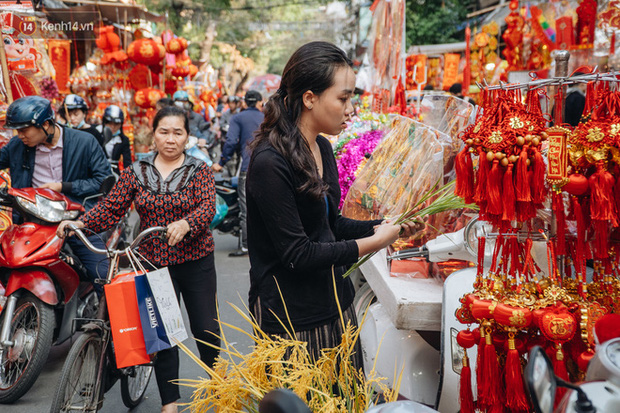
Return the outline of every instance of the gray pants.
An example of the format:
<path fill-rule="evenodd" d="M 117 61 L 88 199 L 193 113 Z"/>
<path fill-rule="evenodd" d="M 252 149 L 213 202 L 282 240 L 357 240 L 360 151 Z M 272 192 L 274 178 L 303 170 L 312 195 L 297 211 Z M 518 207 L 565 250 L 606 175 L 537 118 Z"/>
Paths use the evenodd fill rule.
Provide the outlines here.
<path fill-rule="evenodd" d="M 240 215 L 241 235 L 241 246 L 246 249 L 248 248 L 247 239 L 247 214 L 246 191 L 246 172 L 240 172 L 238 181 L 238 185 L 237 189 L 238 193 L 238 199 L 240 210 L 239 217 Z"/>

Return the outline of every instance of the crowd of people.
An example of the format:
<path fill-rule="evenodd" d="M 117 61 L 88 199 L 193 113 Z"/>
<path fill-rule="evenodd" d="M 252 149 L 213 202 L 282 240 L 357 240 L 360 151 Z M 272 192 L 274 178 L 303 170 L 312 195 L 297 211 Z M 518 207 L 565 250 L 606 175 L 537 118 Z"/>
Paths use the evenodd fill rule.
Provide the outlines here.
<path fill-rule="evenodd" d="M 292 330 L 298 339 L 308 342 L 309 353 L 318 358 L 321 349 L 338 345 L 342 332 L 338 306 L 342 307 L 345 320 L 357 324 L 352 305 L 354 291 L 350 279 L 341 276 L 361 256 L 392 244 L 398 237 L 408 237 L 414 229 L 410 224 L 398 225 L 389 221 L 358 221 L 342 217 L 338 209 L 341 196 L 335 159 L 329 142 L 322 134 L 339 135 L 354 111 L 351 101 L 356 87 L 352 63 L 341 49 L 327 42 L 311 42 L 296 50 L 285 67 L 280 88 L 263 104 L 263 95 L 249 90 L 242 99 L 235 96 L 222 98 L 211 123 L 191 109 L 191 100 L 183 90 L 160 102 L 153 123 L 153 153 L 132 163 L 126 136 L 122 133 L 123 112 L 117 105 L 106 108 L 103 125 L 97 127 L 84 123 L 89 108 L 79 96 L 69 94 L 55 115 L 49 101 L 37 95 L 18 99 L 8 107 L 5 127 L 15 129 L 17 134 L 0 152 L 0 169 L 9 168 L 14 187 L 42 187 L 59 191 L 79 202 L 98 191 L 103 179 L 112 173 L 111 161 L 118 168 L 119 178 L 109 195 L 95 205 L 86 205 L 86 213 L 75 221 L 62 221 L 56 234 L 63 239 L 69 223 L 99 234 L 121 220 L 133 202 L 140 217 L 140 230 L 155 226 L 167 227 L 167 241 L 156 239 L 141 251 L 155 266 L 168 267 L 178 297 L 183 297 L 193 336 L 216 347 L 219 343 L 216 305 L 217 279 L 214 258 L 214 239 L 209 226 L 216 212 L 214 173 L 221 170 L 236 153 L 240 160 L 239 179 L 242 227 L 242 247 L 233 256 L 249 255 L 250 268 L 249 308 L 264 332 L 281 336 Z M 154 363 L 163 412 L 176 412 L 179 389 L 173 381 L 179 377 L 179 350 L 175 347 L 157 353 Z M 195 135 L 201 147 L 217 143 L 214 122 L 218 119 L 222 152 L 220 159 L 210 166 L 185 152 L 190 135 Z M 93 278 L 106 271 L 91 267 L 102 263 L 72 237 L 67 238 Z M 201 361 L 212 367 L 219 351 L 198 341 Z M 354 363 L 361 367 L 362 353 L 358 347 Z"/>

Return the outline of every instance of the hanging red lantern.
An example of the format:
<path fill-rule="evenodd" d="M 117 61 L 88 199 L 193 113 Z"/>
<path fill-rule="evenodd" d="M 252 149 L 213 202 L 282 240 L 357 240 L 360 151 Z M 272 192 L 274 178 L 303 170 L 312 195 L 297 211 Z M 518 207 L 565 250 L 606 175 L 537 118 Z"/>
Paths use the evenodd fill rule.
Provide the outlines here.
<path fill-rule="evenodd" d="M 138 64 L 129 72 L 128 76 L 131 86 L 134 90 L 138 90 L 150 87 L 158 84 L 159 79 L 158 75 L 142 64 Z"/>
<path fill-rule="evenodd" d="M 168 41 L 165 48 L 168 53 L 177 55 L 181 53 L 187 49 L 188 45 L 188 43 L 186 39 L 180 37 L 176 37 Z"/>
<path fill-rule="evenodd" d="M 165 49 L 160 45 L 151 39 L 141 39 L 134 41 L 129 45 L 127 53 L 132 61 L 150 66 L 152 65 L 156 65 L 165 57 Z"/>
<path fill-rule="evenodd" d="M 190 64 L 189 67 L 189 75 L 190 77 L 194 77 L 198 72 L 198 67 L 196 65 L 192 64 Z"/>
<path fill-rule="evenodd" d="M 174 67 L 172 68 L 171 72 L 173 76 L 178 77 L 185 77 L 189 75 L 190 73 L 190 68 L 191 60 L 187 59 L 188 60 L 177 60 L 177 61 Z"/>
<path fill-rule="evenodd" d="M 134 97 L 135 103 L 141 108 L 146 109 L 150 108 L 154 108 L 156 104 L 161 98 L 165 97 L 165 93 L 157 89 L 151 88 L 144 88 L 137 91 Z"/>

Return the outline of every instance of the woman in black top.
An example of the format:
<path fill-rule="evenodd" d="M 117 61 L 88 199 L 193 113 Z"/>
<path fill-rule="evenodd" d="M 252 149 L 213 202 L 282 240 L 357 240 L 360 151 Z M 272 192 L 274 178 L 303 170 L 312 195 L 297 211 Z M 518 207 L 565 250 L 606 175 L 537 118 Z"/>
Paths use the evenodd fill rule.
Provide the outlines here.
<path fill-rule="evenodd" d="M 335 278 L 338 300 L 347 322 L 357 323 L 352 304 L 354 295 L 352 282 L 342 276 L 348 266 L 365 254 L 385 248 L 397 239 L 401 230 L 404 237 L 413 231 L 410 225 L 399 226 L 381 221 L 358 221 L 342 217 L 337 210 L 341 195 L 336 164 L 330 142 L 319 133 L 335 135 L 342 131 L 353 111 L 351 99 L 355 86 L 355 75 L 344 52 L 330 43 L 312 42 L 303 46 L 292 55 L 283 72 L 280 88 L 264 106 L 265 118 L 251 147 L 252 154 L 247 176 L 248 243 L 251 267 L 249 301 L 250 307 L 260 326 L 267 333 L 286 336 L 286 329 L 295 331 L 296 338 L 307 342 L 310 353 L 316 360 L 320 355 L 320 349 L 334 347 L 340 343 L 342 330 L 333 284 Z M 359 348 L 354 363 L 361 368 L 361 352 Z"/>

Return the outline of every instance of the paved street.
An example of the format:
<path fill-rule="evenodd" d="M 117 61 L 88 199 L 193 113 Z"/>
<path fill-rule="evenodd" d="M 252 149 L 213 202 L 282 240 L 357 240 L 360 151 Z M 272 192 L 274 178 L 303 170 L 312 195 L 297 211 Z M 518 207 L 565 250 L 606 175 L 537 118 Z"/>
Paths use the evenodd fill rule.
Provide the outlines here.
<path fill-rule="evenodd" d="M 243 328 L 249 331 L 249 326 L 231 307 L 228 303 L 232 303 L 238 306 L 247 305 L 247 295 L 249 287 L 249 261 L 247 257 L 233 258 L 228 257 L 228 253 L 236 249 L 237 245 L 237 239 L 230 235 L 222 235 L 215 233 L 215 258 L 218 275 L 218 289 L 220 312 L 224 321 Z M 12 405 L 0 405 L 1 413 L 31 413 L 48 412 L 55 391 L 55 387 L 61 371 L 64 359 L 71 345 L 67 342 L 52 349 L 43 372 L 31 390 L 17 402 Z M 131 412 L 144 413 L 160 412 L 160 401 L 156 384 L 153 376 L 150 383 L 145 400 Z M 107 394 L 101 412 L 114 413 L 130 411 L 122 404 L 119 382 Z M 204 375 L 204 371 L 199 368 L 188 356 L 181 352 L 181 378 L 196 378 Z M 248 349 L 251 341 L 242 334 L 225 328 L 225 333 L 229 342 L 236 343 L 238 349 Z M 191 388 L 181 388 L 182 401 L 186 402 L 190 400 L 191 394 Z M 196 347 L 192 340 L 188 339 L 185 343 L 197 353 Z M 189 330 L 189 324 L 186 318 L 186 323 Z"/>

